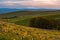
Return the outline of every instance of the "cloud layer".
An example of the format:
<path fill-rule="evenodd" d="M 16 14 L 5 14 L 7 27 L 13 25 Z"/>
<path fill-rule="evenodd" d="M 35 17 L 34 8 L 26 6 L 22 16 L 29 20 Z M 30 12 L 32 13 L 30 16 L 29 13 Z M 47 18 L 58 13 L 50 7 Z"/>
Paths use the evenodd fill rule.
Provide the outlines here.
<path fill-rule="evenodd" d="M 60 8 L 60 0 L 0 0 L 0 7 L 4 7 L 15 8 L 27 7 L 31 7 L 44 8 Z"/>

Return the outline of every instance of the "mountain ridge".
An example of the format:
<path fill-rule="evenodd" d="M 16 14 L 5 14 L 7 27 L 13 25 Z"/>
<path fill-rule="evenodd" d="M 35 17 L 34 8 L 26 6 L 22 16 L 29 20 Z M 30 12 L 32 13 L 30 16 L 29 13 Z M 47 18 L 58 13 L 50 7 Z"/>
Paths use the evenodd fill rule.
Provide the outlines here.
<path fill-rule="evenodd" d="M 49 11 L 58 10 L 56 9 L 45 8 L 18 8 L 20 9 L 16 8 L 0 8 L 0 14 L 5 13 L 13 12 L 18 11 L 40 11 L 38 10 L 43 11 Z"/>

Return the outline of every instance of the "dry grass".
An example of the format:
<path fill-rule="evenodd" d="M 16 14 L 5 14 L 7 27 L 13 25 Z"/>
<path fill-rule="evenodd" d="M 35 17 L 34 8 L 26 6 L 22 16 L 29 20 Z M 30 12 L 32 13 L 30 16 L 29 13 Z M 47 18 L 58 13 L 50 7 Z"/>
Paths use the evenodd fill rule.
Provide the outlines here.
<path fill-rule="evenodd" d="M 54 30 L 48 30 L 35 28 L 27 27 L 19 25 L 18 25 L 11 23 L 4 22 L 0 21 L 0 40 L 60 40 L 60 31 Z"/>

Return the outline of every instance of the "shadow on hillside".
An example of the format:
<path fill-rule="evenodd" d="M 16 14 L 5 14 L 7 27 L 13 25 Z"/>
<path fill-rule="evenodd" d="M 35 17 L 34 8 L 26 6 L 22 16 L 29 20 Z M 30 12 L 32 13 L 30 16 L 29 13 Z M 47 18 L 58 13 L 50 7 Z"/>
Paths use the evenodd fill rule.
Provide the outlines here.
<path fill-rule="evenodd" d="M 29 25 L 31 27 L 44 29 L 55 30 L 60 30 L 60 21 L 54 19 L 48 18 L 37 17 L 35 18 L 31 18 Z"/>

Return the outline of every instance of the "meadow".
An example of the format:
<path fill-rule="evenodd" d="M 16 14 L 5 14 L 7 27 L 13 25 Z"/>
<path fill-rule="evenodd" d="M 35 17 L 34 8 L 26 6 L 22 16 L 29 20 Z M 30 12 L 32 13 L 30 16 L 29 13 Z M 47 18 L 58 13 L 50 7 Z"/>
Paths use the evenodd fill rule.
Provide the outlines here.
<path fill-rule="evenodd" d="M 52 11 L 52 12 L 51 11 L 48 11 L 48 12 L 47 11 L 43 11 L 41 12 L 41 11 L 32 11 L 32 12 L 29 11 L 29 12 L 26 12 L 24 11 L 24 12 L 16 12 L 16 13 L 15 12 L 10 14 L 10 13 L 6 14 L 5 15 L 3 14 L 3 15 L 2 14 L 0 18 L 2 18 L 3 21 L 7 21 L 8 22 L 14 23 L 19 25 L 23 25 L 23 26 L 29 26 L 29 22 L 31 18 L 34 18 L 34 17 L 45 17 L 45 18 L 53 18 L 57 20 L 60 20 L 60 13 L 58 13 L 59 11 L 58 12 Z M 15 13 L 15 14 L 14 14 Z"/>
<path fill-rule="evenodd" d="M 29 27 L 24 26 L 20 25 L 12 24 L 14 23 L 9 23 L 1 21 L 0 22 L 0 40 L 60 40 L 60 31 L 55 30 L 51 30 L 41 29 Z"/>
<path fill-rule="evenodd" d="M 51 30 L 38 28 L 29 27 L 29 22 L 31 18 L 39 17 L 52 18 L 56 19 L 56 20 L 60 21 L 60 11 L 59 10 L 57 11 L 31 11 L 17 12 L 7 13 L 9 14 L 5 13 L 7 14 L 0 14 L 0 40 L 60 40 L 60 30 Z"/>

